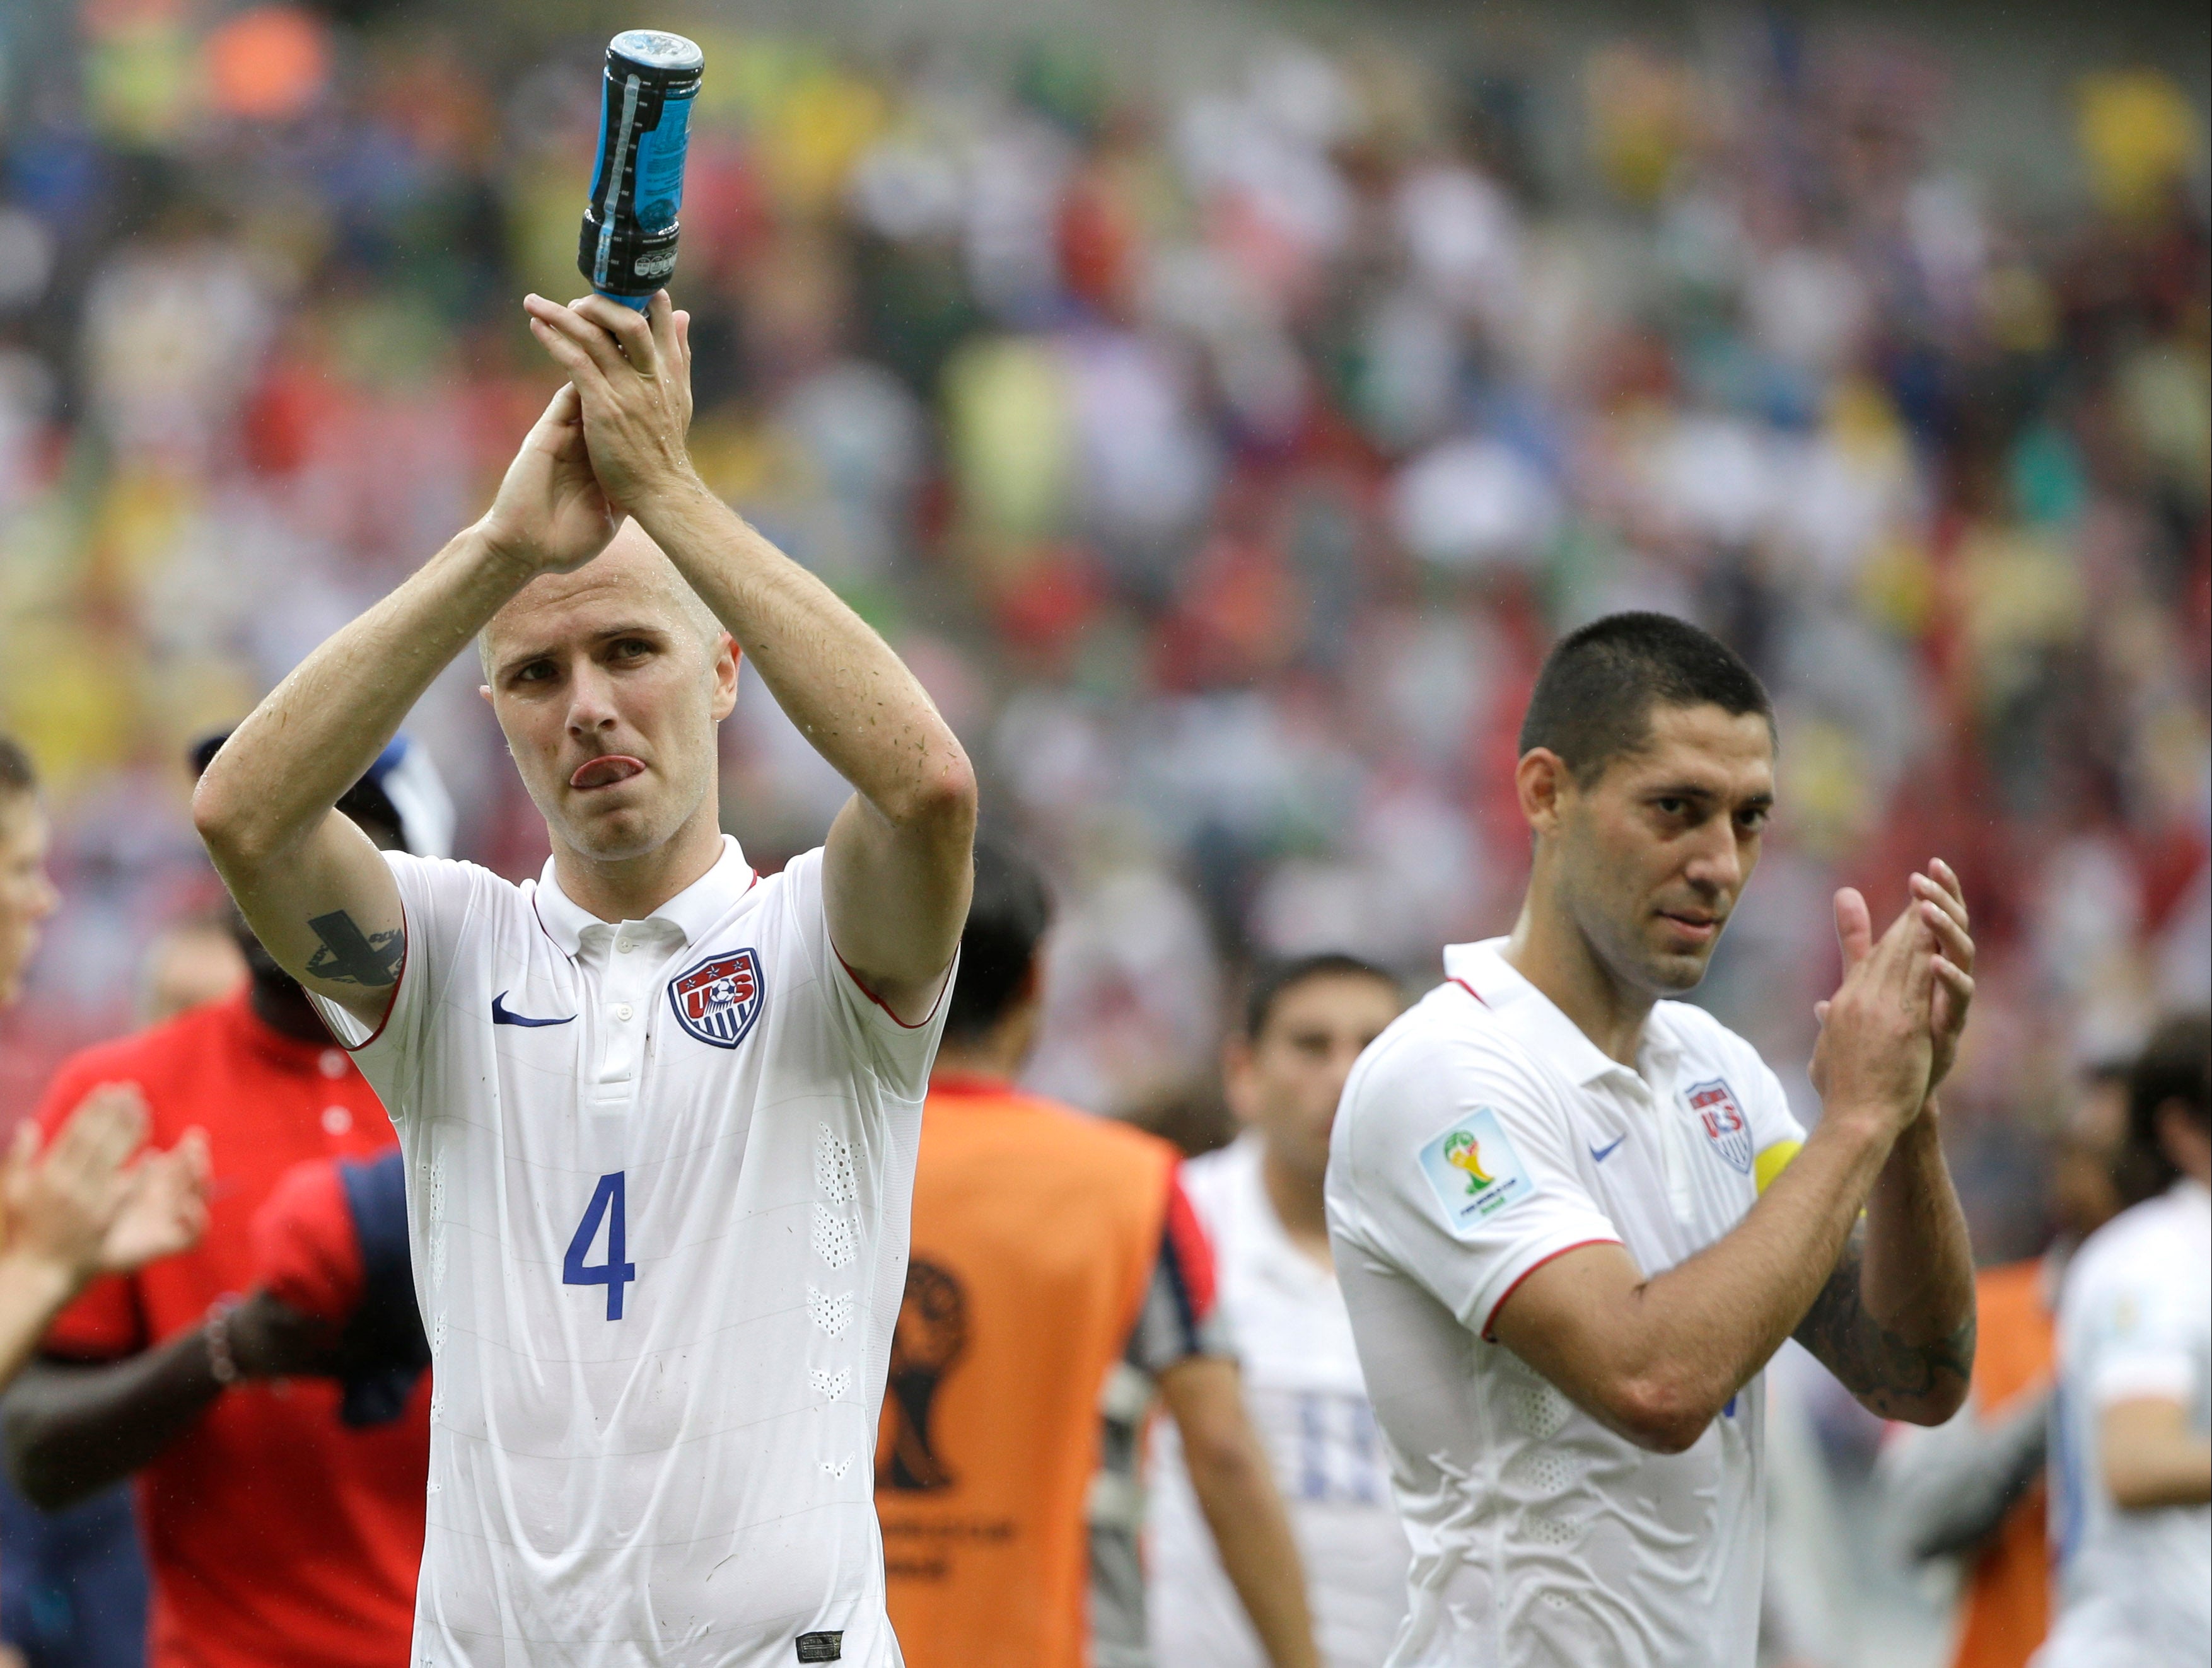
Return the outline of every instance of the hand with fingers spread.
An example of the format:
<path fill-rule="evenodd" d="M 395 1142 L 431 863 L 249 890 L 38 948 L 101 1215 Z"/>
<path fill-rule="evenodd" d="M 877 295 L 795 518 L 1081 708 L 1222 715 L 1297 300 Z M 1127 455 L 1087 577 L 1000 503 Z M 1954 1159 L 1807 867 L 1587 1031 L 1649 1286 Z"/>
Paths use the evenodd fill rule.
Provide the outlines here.
<path fill-rule="evenodd" d="M 108 1228 L 99 1251 L 98 1272 L 120 1275 L 192 1247 L 205 1229 L 211 1168 L 205 1131 L 193 1128 L 167 1153 L 149 1153 L 128 1170 L 129 1192 Z"/>
<path fill-rule="evenodd" d="M 1822 1031 L 1812 1060 L 1811 1073 L 1827 1113 L 1879 1118 L 1892 1135 L 1917 1115 L 1927 1095 L 1934 1048 L 1930 1023 L 1937 955 L 1935 932 L 1916 906 L 1902 913 L 1877 943 L 1872 937 L 1870 916 L 1863 895 L 1848 887 L 1836 895 L 1836 919 L 1846 968 L 1837 993 L 1824 1006 Z"/>
<path fill-rule="evenodd" d="M 41 1156 L 40 1128 L 34 1121 L 20 1125 L 0 1177 L 0 1201 L 4 1201 L 5 1255 L 33 1263 L 59 1277 L 72 1289 L 96 1271 L 106 1237 L 134 1186 L 125 1163 L 144 1137 L 148 1120 L 143 1099 L 134 1084 L 113 1083 L 101 1085 L 88 1094 Z"/>
<path fill-rule="evenodd" d="M 685 442 L 692 412 L 688 313 L 675 310 L 665 291 L 655 294 L 643 314 L 594 294 L 565 306 L 531 294 L 525 302 L 533 335 L 568 377 L 580 400 L 582 430 L 592 470 L 611 504 L 620 513 L 632 513 L 653 494 L 696 483 Z"/>

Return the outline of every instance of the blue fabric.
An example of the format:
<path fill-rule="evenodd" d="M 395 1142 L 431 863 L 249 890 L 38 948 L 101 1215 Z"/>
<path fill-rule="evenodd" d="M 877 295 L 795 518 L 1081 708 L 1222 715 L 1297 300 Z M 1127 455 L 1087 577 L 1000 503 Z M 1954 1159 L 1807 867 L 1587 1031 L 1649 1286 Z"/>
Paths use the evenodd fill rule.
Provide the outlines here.
<path fill-rule="evenodd" d="M 353 1219 L 362 1261 L 364 1288 L 361 1303 L 347 1323 L 341 1348 L 344 1361 L 341 1421 L 352 1427 L 386 1423 L 402 1416 L 430 1356 L 413 1289 L 406 1221 L 404 1156 L 395 1150 L 371 1162 L 341 1161 L 337 1167 Z"/>
<path fill-rule="evenodd" d="M 21 1651 L 33 1668 L 144 1668 L 149 1582 L 137 1530 L 131 1486 L 125 1483 L 57 1513 L 40 1513 L 21 1498 L 0 1472 L 0 1639 Z"/>

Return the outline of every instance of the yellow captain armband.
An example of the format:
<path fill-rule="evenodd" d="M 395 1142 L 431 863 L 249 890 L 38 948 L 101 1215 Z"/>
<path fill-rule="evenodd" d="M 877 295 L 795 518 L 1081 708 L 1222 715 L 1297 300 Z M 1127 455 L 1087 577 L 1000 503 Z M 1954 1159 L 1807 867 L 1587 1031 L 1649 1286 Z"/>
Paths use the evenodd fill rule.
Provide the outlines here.
<path fill-rule="evenodd" d="M 1802 1149 L 1803 1143 L 1794 1140 L 1784 1140 L 1773 1143 L 1760 1150 L 1754 1159 L 1754 1175 L 1757 1191 L 1762 1195 L 1775 1178 L 1784 1170 Z"/>

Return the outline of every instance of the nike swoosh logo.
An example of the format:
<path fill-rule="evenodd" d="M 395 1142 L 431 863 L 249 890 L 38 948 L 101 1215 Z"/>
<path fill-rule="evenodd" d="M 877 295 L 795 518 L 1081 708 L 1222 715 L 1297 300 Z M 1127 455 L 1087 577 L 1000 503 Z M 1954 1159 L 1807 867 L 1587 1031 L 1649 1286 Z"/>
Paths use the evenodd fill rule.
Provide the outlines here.
<path fill-rule="evenodd" d="M 491 1006 L 492 1022 L 496 1025 L 502 1024 L 530 1028 L 541 1028 L 563 1025 L 574 1022 L 574 1015 L 556 1018 L 538 1018 L 518 1015 L 507 1009 L 504 1004 L 506 992 L 502 992 L 494 998 Z"/>
<path fill-rule="evenodd" d="M 1594 1162 L 1601 1163 L 1613 1154 L 1626 1139 L 1625 1135 L 1601 1149 L 1594 1147 L 1589 1149 Z"/>

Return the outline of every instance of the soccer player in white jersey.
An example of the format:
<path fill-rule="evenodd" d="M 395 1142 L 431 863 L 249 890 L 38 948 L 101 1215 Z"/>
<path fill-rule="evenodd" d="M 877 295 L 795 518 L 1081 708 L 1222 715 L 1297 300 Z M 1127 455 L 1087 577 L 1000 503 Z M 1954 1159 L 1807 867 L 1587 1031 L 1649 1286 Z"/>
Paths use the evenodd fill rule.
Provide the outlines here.
<path fill-rule="evenodd" d="M 1332 1276 L 1323 1191 L 1330 1131 L 1342 1087 L 1355 1059 L 1404 1006 L 1399 986 L 1387 972 L 1346 955 L 1320 953 L 1263 970 L 1248 994 L 1242 1023 L 1224 1048 L 1224 1089 L 1245 1133 L 1229 1147 L 1185 1164 L 1184 1187 L 1215 1246 L 1218 1305 L 1241 1367 L 1246 1402 L 1268 1454 L 1298 1543 L 1316 1644 L 1328 1668 L 1373 1668 L 1386 1655 L 1405 1612 L 1407 1543 L 1389 1496 L 1388 1473 L 1341 1295 Z M 1266 1668 L 1261 1646 L 1222 1567 L 1170 1422 L 1163 1422 L 1151 1467 L 1147 1610 L 1155 1658 L 1165 1668 Z"/>
<path fill-rule="evenodd" d="M 1708 634 L 1663 616 L 1629 613 L 1593 622 L 1559 643 L 1540 674 L 1522 727 L 1515 785 L 1534 845 L 1524 907 L 1510 937 L 1448 949 L 1444 981 L 1391 1025 L 1353 1068 L 1334 1131 L 1326 1192 L 1335 1261 L 1413 1549 L 1408 1620 L 1389 1659 L 1393 1668 L 1516 1668 L 1602 1662 L 1611 1668 L 1750 1668 L 1762 1580 L 1762 1367 L 1792 1333 L 1878 1414 L 1926 1424 L 1948 1417 L 1964 1396 L 1973 1352 L 1972 1271 L 1965 1226 L 1939 1148 L 1932 1089 L 1948 1066 L 1971 995 L 1972 944 L 1955 878 L 1940 862 L 1910 879 L 1910 904 L 1877 944 L 1863 899 L 1847 890 L 1835 902 L 1846 968 L 1811 1064 L 1825 1110 L 1808 1140 L 1759 1054 L 1698 1009 L 1666 999 L 1695 986 L 1755 864 L 1774 792 L 1771 705 L 1753 673 Z"/>
<path fill-rule="evenodd" d="M 2124 1212 L 2087 1240 L 2069 1269 L 2059 1313 L 2051 1491 L 2058 1614 L 2035 1668 L 2200 1668 L 2212 1658 L 2212 1020 L 2201 1014 L 2172 1019 L 2158 1029 L 2130 1075 L 2130 1131 L 2139 1151 L 2172 1178 L 2165 1192 Z"/>
<path fill-rule="evenodd" d="M 689 463 L 689 319 L 658 294 L 643 315 L 601 300 L 526 302 L 533 333 L 569 378 L 526 440 L 488 513 L 398 588 L 317 649 L 242 724 L 201 779 L 195 821 L 261 942 L 314 994 L 392 1113 L 405 1153 L 413 1265 L 435 1374 L 428 1516 L 412 1657 L 418 1668 L 896 1664 L 884 1611 L 871 1454 L 903 1276 L 920 1109 L 969 891 L 975 791 L 966 755 L 915 681 L 876 634 L 705 489 Z M 478 633 L 489 701 L 553 846 L 541 879 L 519 887 L 474 866 L 379 852 L 331 803 L 377 755 L 433 678 Z M 740 650 L 801 731 L 855 788 L 822 847 L 763 879 L 718 828 L 715 725 L 733 706 Z"/>

